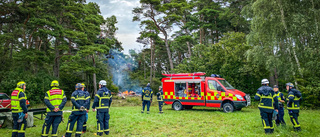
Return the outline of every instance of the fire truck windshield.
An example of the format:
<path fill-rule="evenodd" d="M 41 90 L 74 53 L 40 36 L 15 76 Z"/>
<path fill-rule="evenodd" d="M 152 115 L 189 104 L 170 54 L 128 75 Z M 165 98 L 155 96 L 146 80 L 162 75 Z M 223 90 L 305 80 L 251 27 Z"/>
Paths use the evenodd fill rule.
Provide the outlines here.
<path fill-rule="evenodd" d="M 230 85 L 226 80 L 219 80 L 220 83 L 227 89 L 236 89 Z"/>

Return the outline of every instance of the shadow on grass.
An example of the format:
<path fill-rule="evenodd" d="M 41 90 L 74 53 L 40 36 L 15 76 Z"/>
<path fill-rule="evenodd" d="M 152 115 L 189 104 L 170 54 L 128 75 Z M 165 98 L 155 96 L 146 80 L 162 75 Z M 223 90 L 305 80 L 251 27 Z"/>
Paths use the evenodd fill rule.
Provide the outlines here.
<path fill-rule="evenodd" d="M 195 108 L 191 109 L 184 109 L 180 111 L 195 112 L 199 111 L 204 112 L 202 111 L 207 112 L 223 112 L 223 110 L 218 108 Z M 253 112 L 249 110 L 251 109 L 242 109 L 244 110 L 236 111 L 231 112 L 233 113 L 249 113 Z M 177 111 L 172 108 L 167 108 L 163 110 L 173 111 Z"/>

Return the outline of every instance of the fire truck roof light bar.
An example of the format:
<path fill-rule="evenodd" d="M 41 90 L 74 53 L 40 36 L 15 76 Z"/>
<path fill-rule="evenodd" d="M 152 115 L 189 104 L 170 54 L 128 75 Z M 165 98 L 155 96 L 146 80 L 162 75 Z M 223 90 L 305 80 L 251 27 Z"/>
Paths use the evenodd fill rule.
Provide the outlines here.
<path fill-rule="evenodd" d="M 207 73 L 201 72 L 198 72 L 194 73 L 185 73 L 171 74 L 161 74 L 168 77 L 183 77 L 198 76 L 202 76 L 206 74 Z"/>

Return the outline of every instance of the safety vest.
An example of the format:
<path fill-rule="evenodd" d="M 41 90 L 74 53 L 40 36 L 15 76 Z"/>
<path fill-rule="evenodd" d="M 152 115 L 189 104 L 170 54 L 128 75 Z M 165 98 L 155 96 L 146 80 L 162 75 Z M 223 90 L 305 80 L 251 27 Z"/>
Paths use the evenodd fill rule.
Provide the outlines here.
<path fill-rule="evenodd" d="M 143 90 L 144 95 L 143 96 L 143 100 L 150 101 L 152 92 L 153 91 L 149 92 L 151 91 L 147 89 L 148 90 Z"/>
<path fill-rule="evenodd" d="M 12 113 L 18 113 L 23 112 L 23 110 L 21 106 L 20 105 L 20 100 L 24 99 L 27 100 L 26 94 L 25 93 L 25 97 L 23 97 L 19 98 L 19 94 L 22 92 L 24 93 L 23 89 L 19 88 L 17 88 L 12 92 L 11 97 L 11 107 Z"/>
<path fill-rule="evenodd" d="M 273 97 L 271 93 L 268 93 L 270 94 L 266 96 L 262 94 L 260 97 L 260 102 L 258 106 L 260 108 L 270 109 L 274 109 L 273 105 L 274 101 L 274 99 L 273 99 L 276 95 L 276 93 Z"/>
<path fill-rule="evenodd" d="M 109 94 L 106 94 L 106 92 L 103 92 L 102 96 L 101 96 L 97 94 L 96 95 L 99 99 L 99 103 L 98 107 L 95 108 L 98 109 L 108 109 L 109 107 L 109 103 L 110 99 L 112 96 L 109 91 Z"/>
<path fill-rule="evenodd" d="M 290 95 L 287 97 L 294 96 L 294 100 L 290 105 L 289 103 L 287 109 L 290 110 L 299 110 L 300 108 L 300 103 L 299 105 L 300 99 L 302 97 L 297 97 L 293 95 Z"/>
<path fill-rule="evenodd" d="M 58 88 L 52 88 L 51 90 L 47 91 L 47 95 L 49 96 L 44 98 L 47 99 L 48 99 L 52 105 L 56 108 L 58 108 L 60 104 L 61 104 L 63 99 L 66 96 L 62 96 L 64 95 L 64 91 Z M 52 111 L 48 108 L 47 107 L 47 112 L 51 112 Z M 61 111 L 63 110 L 58 110 Z"/>

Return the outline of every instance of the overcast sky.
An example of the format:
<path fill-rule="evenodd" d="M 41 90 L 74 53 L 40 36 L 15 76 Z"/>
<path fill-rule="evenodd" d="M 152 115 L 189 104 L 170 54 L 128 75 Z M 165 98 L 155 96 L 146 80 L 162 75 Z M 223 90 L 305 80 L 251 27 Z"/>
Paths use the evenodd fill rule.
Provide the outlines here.
<path fill-rule="evenodd" d="M 118 23 L 117 22 L 116 27 L 118 27 L 118 30 L 116 36 L 121 43 L 122 41 L 122 46 L 124 49 L 124 54 L 128 54 L 129 49 L 136 49 L 140 51 L 143 46 L 136 42 L 136 38 L 139 37 L 139 30 L 140 30 L 139 26 L 139 22 L 132 22 L 133 15 L 132 13 L 132 9 L 136 7 L 140 6 L 139 0 L 87 0 L 87 3 L 92 2 L 93 2 L 97 3 L 100 7 L 101 13 L 105 19 L 106 18 L 115 15 L 117 19 Z"/>

